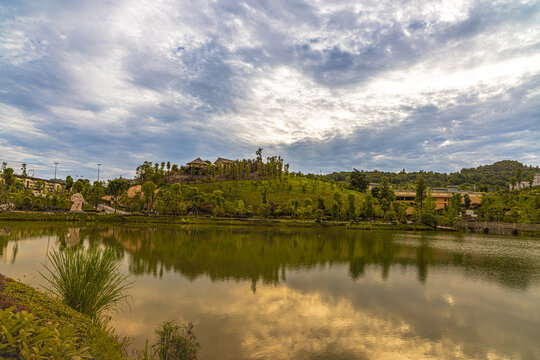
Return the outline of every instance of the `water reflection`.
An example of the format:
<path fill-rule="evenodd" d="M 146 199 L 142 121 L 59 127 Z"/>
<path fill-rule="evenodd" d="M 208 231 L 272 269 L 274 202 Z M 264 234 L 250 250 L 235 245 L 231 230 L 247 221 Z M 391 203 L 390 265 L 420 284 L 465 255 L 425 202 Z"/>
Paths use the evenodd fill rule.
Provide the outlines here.
<path fill-rule="evenodd" d="M 53 239 L 51 246 L 106 246 L 114 249 L 124 262 L 125 270 L 136 276 L 131 313 L 118 314 L 114 324 L 122 333 L 134 337 L 136 345 L 141 345 L 159 322 L 172 319 L 194 321 L 205 359 L 256 359 L 293 358 L 297 359 L 492 358 L 540 358 L 536 334 L 540 333 L 540 241 L 530 239 L 448 234 L 298 229 L 290 230 L 188 227 L 139 228 L 135 227 L 0 227 L 0 272 L 16 272 L 17 266 L 28 267 L 42 262 L 48 239 Z"/>
<path fill-rule="evenodd" d="M 260 229 L 219 229 L 207 227 L 144 228 L 133 227 L 29 227 L 0 227 L 0 256 L 3 256 L 9 242 L 14 242 L 11 262 L 15 262 L 18 246 L 18 240 L 46 236 L 55 236 L 60 248 L 77 245 L 86 241 L 92 246 L 103 245 L 115 249 L 120 258 L 125 253 L 129 253 L 129 271 L 135 275 L 146 274 L 162 277 L 164 272 L 175 271 L 192 280 L 204 275 L 215 281 L 224 280 L 251 281 L 255 290 L 258 281 L 266 284 L 277 284 L 286 279 L 288 269 L 309 269 L 324 265 L 348 264 L 348 272 L 353 280 L 362 277 L 369 266 L 379 269 L 382 279 L 387 280 L 392 266 L 416 268 L 418 280 L 423 283 L 427 280 L 430 267 L 450 267 L 463 269 L 469 276 L 481 276 L 509 287 L 525 289 L 540 273 L 539 250 L 533 239 L 474 236 L 459 234 L 409 233 L 304 229 L 284 230 Z"/>

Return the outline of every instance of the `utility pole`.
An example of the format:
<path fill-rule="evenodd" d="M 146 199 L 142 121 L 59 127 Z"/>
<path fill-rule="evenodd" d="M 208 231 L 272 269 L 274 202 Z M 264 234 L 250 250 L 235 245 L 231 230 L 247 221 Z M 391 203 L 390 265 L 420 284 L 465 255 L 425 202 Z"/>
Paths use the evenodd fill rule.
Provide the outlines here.
<path fill-rule="evenodd" d="M 57 177 L 57 165 L 59 164 L 58 162 L 54 162 L 55 166 L 54 180 L 58 179 L 57 178 L 56 175 Z"/>
<path fill-rule="evenodd" d="M 97 173 L 97 182 L 99 182 L 100 168 L 100 166 L 103 164 L 98 163 L 97 166 L 98 166 Z"/>

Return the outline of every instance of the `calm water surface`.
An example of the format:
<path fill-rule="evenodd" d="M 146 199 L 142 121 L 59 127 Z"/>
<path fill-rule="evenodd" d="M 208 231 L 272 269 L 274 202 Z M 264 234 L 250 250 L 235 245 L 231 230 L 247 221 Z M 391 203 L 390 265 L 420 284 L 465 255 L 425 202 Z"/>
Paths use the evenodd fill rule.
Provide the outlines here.
<path fill-rule="evenodd" d="M 540 359 L 540 239 L 444 233 L 432 233 L 289 229 L 285 230 L 193 227 L 163 227 L 159 228 L 0 226 L 0 273 L 37 287 L 44 284 L 37 273 L 45 262 L 47 249 L 71 246 L 105 246 L 115 249 L 122 262 L 122 270 L 133 275 L 131 310 L 113 315 L 113 324 L 121 334 L 133 337 L 133 348 L 141 347 L 159 323 L 169 320 L 194 323 L 204 359 Z"/>

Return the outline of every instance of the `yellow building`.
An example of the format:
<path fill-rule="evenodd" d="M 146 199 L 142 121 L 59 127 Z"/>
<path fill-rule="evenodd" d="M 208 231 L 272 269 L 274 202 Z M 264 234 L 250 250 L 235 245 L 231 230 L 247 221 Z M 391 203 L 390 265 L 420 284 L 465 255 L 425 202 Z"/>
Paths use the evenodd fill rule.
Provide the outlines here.
<path fill-rule="evenodd" d="M 39 194 L 39 182 L 42 182 L 44 185 L 44 190 L 50 192 L 55 192 L 62 191 L 65 187 L 64 183 L 60 180 L 48 180 L 32 177 L 27 176 L 23 177 L 19 175 L 13 175 L 18 181 L 22 182 L 25 189 L 32 189 L 34 194 Z"/>
<path fill-rule="evenodd" d="M 465 199 L 464 195 L 467 194 L 471 201 L 470 206 L 473 208 L 478 207 L 481 203 L 481 198 L 483 193 L 479 192 L 463 191 L 458 191 L 456 186 L 451 186 L 444 188 L 433 188 L 430 190 L 430 194 L 434 201 L 436 210 L 443 209 L 448 205 L 450 198 L 456 194 L 460 194 L 462 203 L 463 204 L 465 203 Z M 406 212 L 412 215 L 415 202 L 416 192 L 415 190 L 395 190 L 396 201 L 409 203 L 409 207 Z"/>

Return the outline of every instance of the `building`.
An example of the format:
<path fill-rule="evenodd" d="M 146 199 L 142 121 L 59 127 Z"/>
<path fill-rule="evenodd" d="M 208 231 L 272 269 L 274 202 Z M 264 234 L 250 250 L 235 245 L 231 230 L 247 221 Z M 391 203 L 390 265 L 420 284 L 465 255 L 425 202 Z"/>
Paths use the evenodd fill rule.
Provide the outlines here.
<path fill-rule="evenodd" d="M 522 181 L 518 183 L 513 187 L 511 183 L 508 187 L 512 190 L 519 190 L 525 188 L 530 187 L 531 183 L 530 185 L 529 181 Z M 540 186 L 540 174 L 535 174 L 533 179 L 532 186 Z"/>
<path fill-rule="evenodd" d="M 25 189 L 32 189 L 34 194 L 39 194 L 40 190 L 40 185 L 43 184 L 44 186 L 44 190 L 50 192 L 55 192 L 62 191 L 65 186 L 64 182 L 60 180 L 49 180 L 32 177 L 28 176 L 24 177 L 20 175 L 14 175 L 15 178 L 22 183 Z"/>
<path fill-rule="evenodd" d="M 205 169 L 208 164 L 207 162 L 198 157 L 198 158 L 188 163 L 187 164 L 188 167 L 193 168 L 200 168 Z"/>
<path fill-rule="evenodd" d="M 222 168 L 228 163 L 233 163 L 236 161 L 223 158 L 219 157 L 214 163 L 215 166 L 221 168 Z"/>
<path fill-rule="evenodd" d="M 470 205 L 472 208 L 477 207 L 481 204 L 481 198 L 483 193 L 467 191 L 459 191 L 456 186 L 449 186 L 444 188 L 432 188 L 430 194 L 434 201 L 436 210 L 443 209 L 448 205 L 450 198 L 456 194 L 460 194 L 462 203 L 463 205 L 465 202 L 465 195 L 468 195 L 471 201 Z M 407 211 L 408 214 L 412 214 L 416 196 L 416 190 L 395 190 L 396 201 L 401 202 L 405 202 L 409 204 Z"/>

